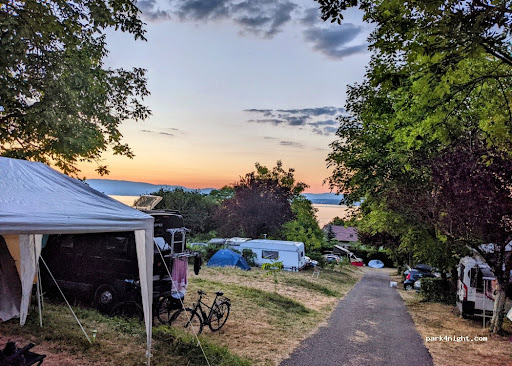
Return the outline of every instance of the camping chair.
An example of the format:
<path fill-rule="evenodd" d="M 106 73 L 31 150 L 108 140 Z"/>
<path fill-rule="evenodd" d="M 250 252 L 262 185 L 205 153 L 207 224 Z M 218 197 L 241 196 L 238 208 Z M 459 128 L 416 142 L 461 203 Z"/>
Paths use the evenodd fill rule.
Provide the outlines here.
<path fill-rule="evenodd" d="M 313 266 L 314 272 L 313 270 L 312 278 L 318 278 L 320 273 L 320 268 L 317 264 L 316 266 Z"/>
<path fill-rule="evenodd" d="M 46 355 L 37 354 L 33 352 L 28 351 L 35 346 L 33 343 L 30 343 L 26 346 L 22 348 L 17 348 L 14 342 L 7 342 L 5 347 L 0 353 L 0 366 L 29 366 L 33 365 L 40 366 L 43 362 Z"/>

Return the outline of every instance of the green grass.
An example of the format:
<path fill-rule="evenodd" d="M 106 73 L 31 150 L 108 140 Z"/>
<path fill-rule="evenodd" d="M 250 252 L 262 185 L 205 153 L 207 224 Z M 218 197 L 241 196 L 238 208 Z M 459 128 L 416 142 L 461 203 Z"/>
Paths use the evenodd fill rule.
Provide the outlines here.
<path fill-rule="evenodd" d="M 301 287 L 321 293 L 327 296 L 337 297 L 341 296 L 341 293 L 326 286 L 324 286 L 315 282 L 311 282 L 311 281 L 299 278 L 285 278 L 283 283 L 294 286 Z"/>
<path fill-rule="evenodd" d="M 145 346 L 146 336 L 144 324 L 140 322 L 108 317 L 103 315 L 92 309 L 73 308 L 91 338 L 93 328 L 98 330 L 96 341 L 91 346 L 86 339 L 67 307 L 46 302 L 43 314 L 43 328 L 40 327 L 37 311 L 31 312 L 24 327 L 20 327 L 17 318 L 0 324 L 0 332 L 5 336 L 21 336 L 37 344 L 44 341 L 52 343 L 52 352 L 65 352 L 88 359 L 99 364 L 120 365 L 141 365 L 145 359 Z M 172 328 L 163 326 L 153 328 L 152 362 L 156 365 L 183 365 L 198 366 L 207 364 L 201 351 L 197 348 L 195 339 Z M 219 345 L 206 338 L 201 337 L 201 343 L 211 365 L 228 366 L 247 366 L 251 364 L 249 360 L 237 356 L 231 353 L 227 347 Z"/>
<path fill-rule="evenodd" d="M 235 298 L 241 297 L 248 301 L 252 302 L 265 310 L 268 315 L 273 318 L 275 322 L 284 323 L 294 321 L 297 316 L 308 316 L 317 312 L 309 309 L 302 304 L 294 300 L 274 292 L 270 292 L 248 287 L 237 285 L 224 283 L 202 279 L 194 279 L 195 284 L 209 291 L 215 291 L 221 288 Z"/>

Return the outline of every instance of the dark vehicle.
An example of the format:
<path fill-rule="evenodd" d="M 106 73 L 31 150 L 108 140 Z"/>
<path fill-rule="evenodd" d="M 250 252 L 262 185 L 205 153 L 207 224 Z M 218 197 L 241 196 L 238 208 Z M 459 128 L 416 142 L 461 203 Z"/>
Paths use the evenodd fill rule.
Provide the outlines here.
<path fill-rule="evenodd" d="M 430 278 L 436 277 L 435 275 L 430 272 L 422 271 L 417 269 L 413 269 L 408 272 L 405 282 L 404 280 L 404 288 L 406 291 L 410 291 L 414 289 L 414 283 L 420 279 L 424 277 L 432 277 Z"/>
<path fill-rule="evenodd" d="M 46 244 L 41 254 L 60 287 L 65 293 L 73 295 L 78 298 L 91 299 L 98 309 L 105 312 L 110 312 L 116 303 L 123 300 L 127 291 L 126 280 L 138 280 L 139 274 L 134 232 L 115 232 L 113 233 L 78 234 L 70 234 L 50 235 Z M 182 252 L 185 246 L 186 231 L 184 227 L 183 218 L 177 211 L 146 211 L 155 218 L 154 227 L 155 244 L 154 261 L 154 280 L 169 280 L 166 265 L 170 271 L 171 254 Z M 55 284 L 46 269 L 42 267 L 42 281 L 45 288 L 54 288 Z M 165 266 L 162 254 L 165 260 Z"/>

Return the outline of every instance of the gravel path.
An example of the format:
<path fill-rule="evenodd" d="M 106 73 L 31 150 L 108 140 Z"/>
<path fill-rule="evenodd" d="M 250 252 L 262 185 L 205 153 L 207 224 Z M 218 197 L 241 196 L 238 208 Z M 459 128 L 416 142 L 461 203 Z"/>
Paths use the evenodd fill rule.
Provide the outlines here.
<path fill-rule="evenodd" d="M 432 358 L 415 328 L 413 321 L 396 289 L 390 288 L 389 283 L 390 279 L 387 270 L 365 268 L 365 275 L 340 302 L 328 321 L 328 325 L 319 329 L 317 333 L 302 342 L 290 357 L 282 362 L 280 366 L 332 366 L 337 365 L 360 366 L 366 365 L 377 366 L 433 366 Z"/>

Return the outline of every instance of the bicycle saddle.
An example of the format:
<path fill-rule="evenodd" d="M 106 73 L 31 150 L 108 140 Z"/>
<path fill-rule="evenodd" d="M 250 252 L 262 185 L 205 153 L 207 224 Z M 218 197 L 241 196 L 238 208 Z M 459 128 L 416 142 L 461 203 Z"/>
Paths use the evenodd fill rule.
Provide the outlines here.
<path fill-rule="evenodd" d="M 217 293 L 216 291 L 216 295 L 221 296 L 224 294 L 222 291 L 218 291 Z"/>
<path fill-rule="evenodd" d="M 201 295 L 206 295 L 206 292 L 202 291 L 203 290 L 198 290 L 198 294 Z"/>

